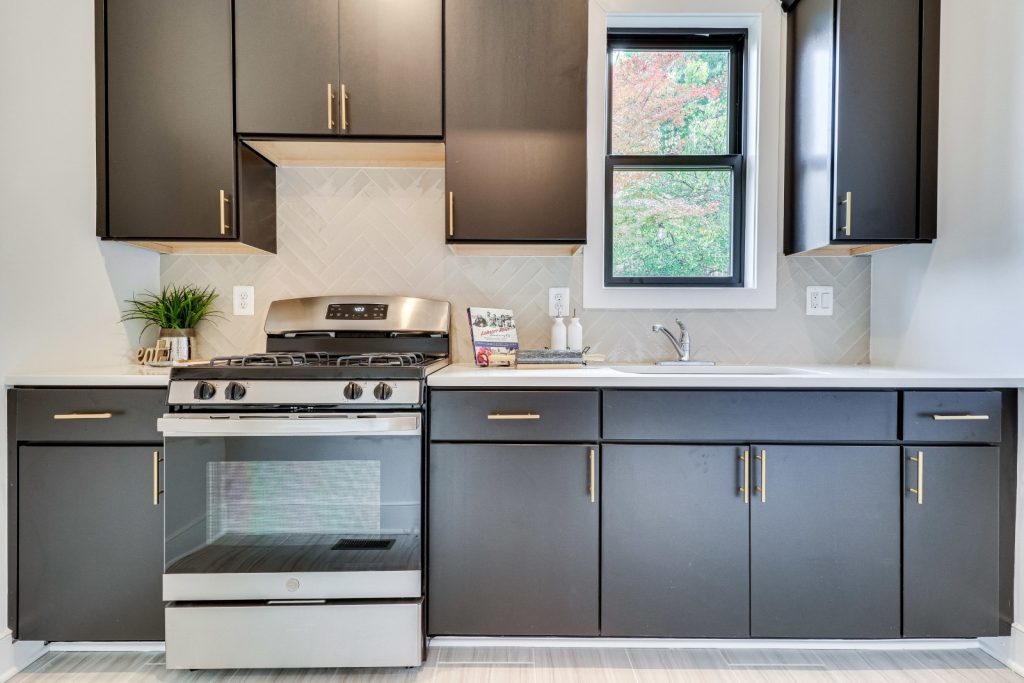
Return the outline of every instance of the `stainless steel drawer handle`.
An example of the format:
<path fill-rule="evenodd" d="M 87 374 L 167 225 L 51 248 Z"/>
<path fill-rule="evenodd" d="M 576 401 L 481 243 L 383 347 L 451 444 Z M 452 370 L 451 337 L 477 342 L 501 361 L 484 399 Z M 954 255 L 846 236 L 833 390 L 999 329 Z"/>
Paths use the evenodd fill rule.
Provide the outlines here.
<path fill-rule="evenodd" d="M 487 416 L 487 420 L 535 420 L 540 419 L 540 415 L 532 413 L 509 414 L 497 413 L 492 413 Z"/>
<path fill-rule="evenodd" d="M 989 415 L 957 414 L 933 414 L 932 417 L 934 421 L 986 421 L 990 419 Z"/>
<path fill-rule="evenodd" d="M 160 487 L 160 464 L 165 461 L 160 455 L 160 451 L 154 451 L 152 459 L 152 501 L 154 506 L 160 505 L 160 496 L 165 492 Z"/>
<path fill-rule="evenodd" d="M 100 413 L 75 413 L 55 414 L 53 417 L 54 420 L 89 420 L 110 419 L 113 417 L 113 413 L 109 412 L 104 412 Z"/>
<path fill-rule="evenodd" d="M 924 451 L 918 451 L 917 456 L 911 456 L 909 461 L 916 463 L 917 469 L 917 483 L 916 488 L 909 488 L 908 491 L 916 496 L 916 501 L 918 505 L 923 505 L 924 462 Z"/>
<path fill-rule="evenodd" d="M 590 447 L 588 457 L 589 473 L 588 488 L 588 492 L 591 504 L 596 502 L 596 476 L 595 453 L 595 449 Z"/>

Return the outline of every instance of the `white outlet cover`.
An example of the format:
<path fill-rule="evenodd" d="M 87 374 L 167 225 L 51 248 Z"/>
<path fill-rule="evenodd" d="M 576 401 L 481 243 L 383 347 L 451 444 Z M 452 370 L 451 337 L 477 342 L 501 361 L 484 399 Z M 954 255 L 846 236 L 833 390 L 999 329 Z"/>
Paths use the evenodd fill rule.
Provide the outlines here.
<path fill-rule="evenodd" d="M 253 316 L 255 304 L 255 287 L 251 285 L 237 285 L 233 287 L 233 314 L 237 316 Z"/>
<path fill-rule="evenodd" d="M 569 307 L 570 301 L 570 288 L 565 287 L 559 288 L 549 288 L 549 316 L 555 317 L 558 316 L 566 317 L 572 314 Z"/>
<path fill-rule="evenodd" d="M 811 316 L 832 316 L 834 309 L 834 295 L 832 286 L 808 286 L 806 289 L 806 315 Z"/>

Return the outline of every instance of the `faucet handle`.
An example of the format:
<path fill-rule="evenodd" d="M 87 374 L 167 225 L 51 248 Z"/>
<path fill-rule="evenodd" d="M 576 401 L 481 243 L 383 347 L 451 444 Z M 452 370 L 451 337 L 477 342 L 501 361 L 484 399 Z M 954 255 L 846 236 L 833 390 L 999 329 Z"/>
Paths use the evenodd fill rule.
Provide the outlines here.
<path fill-rule="evenodd" d="M 682 335 L 686 334 L 687 330 L 687 329 L 683 322 L 678 318 L 676 318 L 675 321 L 678 326 L 680 330 L 681 335 Z"/>

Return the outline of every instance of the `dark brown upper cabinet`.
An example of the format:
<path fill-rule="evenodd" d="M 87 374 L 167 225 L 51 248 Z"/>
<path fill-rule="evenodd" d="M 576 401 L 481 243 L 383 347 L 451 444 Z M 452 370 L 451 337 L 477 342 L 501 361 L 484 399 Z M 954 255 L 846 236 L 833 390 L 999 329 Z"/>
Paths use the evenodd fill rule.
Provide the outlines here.
<path fill-rule="evenodd" d="M 281 136 L 438 137 L 442 135 L 442 0 L 235 0 L 235 74 L 237 133 L 254 136 Z"/>
<path fill-rule="evenodd" d="M 577 245 L 586 242 L 586 120 L 587 0 L 581 0 L 445 0 L 445 62 L 446 234 L 449 244 L 541 243 Z"/>
<path fill-rule="evenodd" d="M 826 255 L 858 255 L 901 243 L 930 242 L 936 235 L 938 61 L 940 0 L 802 0 L 790 14 L 790 55 L 789 152 L 786 253 L 816 253 Z"/>
<path fill-rule="evenodd" d="M 275 250 L 275 221 L 255 220 L 242 228 L 238 214 L 253 209 L 237 206 L 246 203 L 265 204 L 269 199 L 249 191 L 241 201 L 243 179 L 235 174 L 242 164 L 246 164 L 246 181 L 265 192 L 269 181 L 272 202 L 274 166 L 243 146 L 236 147 L 233 117 L 231 2 L 227 0 L 100 0 L 96 3 L 97 133 L 97 234 L 103 238 L 125 241 L 157 250 L 218 252 Z"/>

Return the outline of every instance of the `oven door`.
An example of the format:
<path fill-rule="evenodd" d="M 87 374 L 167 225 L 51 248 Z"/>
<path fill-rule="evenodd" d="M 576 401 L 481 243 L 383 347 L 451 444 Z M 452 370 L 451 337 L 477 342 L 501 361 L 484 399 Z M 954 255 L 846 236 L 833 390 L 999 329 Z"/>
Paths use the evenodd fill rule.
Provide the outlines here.
<path fill-rule="evenodd" d="M 418 413 L 324 414 L 167 415 L 158 422 L 165 439 L 163 479 L 165 510 L 165 562 L 162 597 L 167 601 L 318 601 L 340 599 L 401 598 L 421 597 L 421 523 L 422 415 Z"/>

